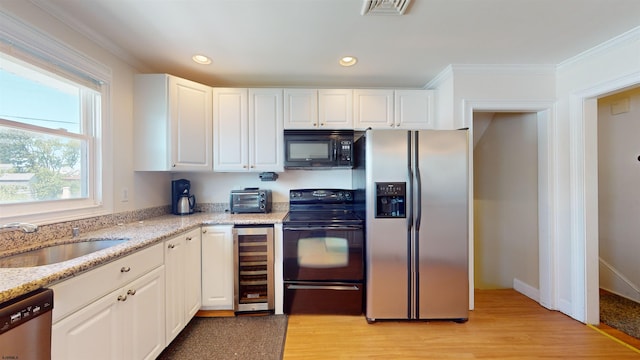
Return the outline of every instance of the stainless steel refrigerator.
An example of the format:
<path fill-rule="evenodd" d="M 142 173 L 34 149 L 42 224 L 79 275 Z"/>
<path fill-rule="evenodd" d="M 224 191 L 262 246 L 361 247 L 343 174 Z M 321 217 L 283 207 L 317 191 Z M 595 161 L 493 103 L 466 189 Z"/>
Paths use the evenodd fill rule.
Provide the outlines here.
<path fill-rule="evenodd" d="M 414 131 L 392 130 L 368 130 L 364 137 L 365 159 L 359 175 L 364 177 L 366 212 L 366 317 L 369 322 L 382 319 L 449 319 L 461 322 L 468 320 L 469 298 L 468 257 L 468 177 L 468 130 L 432 130 Z"/>

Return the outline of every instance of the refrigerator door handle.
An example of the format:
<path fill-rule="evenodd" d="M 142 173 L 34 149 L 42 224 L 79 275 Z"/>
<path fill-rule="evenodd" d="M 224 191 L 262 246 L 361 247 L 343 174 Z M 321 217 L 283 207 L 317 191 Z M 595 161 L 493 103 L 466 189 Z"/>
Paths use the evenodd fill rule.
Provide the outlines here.
<path fill-rule="evenodd" d="M 407 161 L 408 189 L 409 193 L 405 201 L 407 201 L 407 209 L 408 213 L 407 220 L 407 231 L 411 232 L 413 228 L 413 219 L 414 221 L 413 213 L 414 209 L 413 202 L 413 175 L 412 152 L 412 141 L 411 136 L 412 132 L 408 130 L 407 135 Z"/>
<path fill-rule="evenodd" d="M 421 221 L 422 215 L 421 201 L 422 197 L 422 182 L 420 169 L 419 162 L 419 133 L 417 130 L 415 133 L 415 140 L 414 149 L 415 153 L 414 162 L 415 171 L 416 189 L 416 215 L 415 226 L 416 232 L 420 230 Z"/>

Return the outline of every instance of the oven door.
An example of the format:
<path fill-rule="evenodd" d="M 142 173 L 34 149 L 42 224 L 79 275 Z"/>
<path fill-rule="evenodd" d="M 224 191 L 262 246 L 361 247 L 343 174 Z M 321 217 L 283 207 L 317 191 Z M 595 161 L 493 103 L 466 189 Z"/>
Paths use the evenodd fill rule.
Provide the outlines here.
<path fill-rule="evenodd" d="M 364 232 L 362 226 L 330 226 L 302 227 L 284 226 L 283 248 L 284 258 L 284 282 L 301 281 L 362 281 L 364 277 Z"/>

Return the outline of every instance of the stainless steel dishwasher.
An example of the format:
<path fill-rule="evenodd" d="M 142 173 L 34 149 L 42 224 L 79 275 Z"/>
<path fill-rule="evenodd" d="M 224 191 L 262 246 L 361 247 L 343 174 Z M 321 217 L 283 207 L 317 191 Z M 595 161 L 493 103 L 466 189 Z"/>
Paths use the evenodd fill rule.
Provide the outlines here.
<path fill-rule="evenodd" d="M 0 304 L 0 359 L 23 359 L 38 360 L 51 359 L 51 340 L 53 297 L 53 291 L 49 289 L 40 289 L 4 303 Z"/>

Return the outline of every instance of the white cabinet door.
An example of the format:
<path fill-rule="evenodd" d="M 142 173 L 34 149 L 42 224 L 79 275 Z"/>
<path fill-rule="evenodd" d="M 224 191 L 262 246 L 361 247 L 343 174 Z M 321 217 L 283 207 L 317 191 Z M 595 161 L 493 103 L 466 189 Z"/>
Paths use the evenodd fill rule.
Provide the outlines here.
<path fill-rule="evenodd" d="M 127 297 L 122 303 L 123 314 L 122 319 L 123 324 L 120 329 L 124 337 L 123 343 L 125 351 L 124 358 L 153 360 L 165 349 L 165 315 L 164 300 L 165 288 L 164 267 L 159 267 L 122 289 L 121 295 Z"/>
<path fill-rule="evenodd" d="M 249 171 L 269 171 L 280 172 L 284 171 L 283 118 L 283 93 L 282 89 L 249 89 Z"/>
<path fill-rule="evenodd" d="M 353 129 L 353 89 L 320 89 L 318 92 L 318 128 L 323 129 Z"/>
<path fill-rule="evenodd" d="M 247 89 L 237 88 L 213 88 L 213 101 L 214 113 L 213 117 L 214 131 L 214 171 L 246 171 L 248 167 L 249 156 L 248 151 L 249 134 L 247 117 L 248 105 Z"/>
<path fill-rule="evenodd" d="M 199 228 L 188 232 L 185 236 L 185 261 L 184 268 L 185 272 L 184 283 L 185 287 L 184 291 L 185 299 L 185 314 L 187 323 L 197 312 L 201 306 L 201 229 Z"/>
<path fill-rule="evenodd" d="M 284 89 L 284 129 L 318 129 L 318 93 L 316 89 Z"/>
<path fill-rule="evenodd" d="M 166 316 L 166 344 L 170 343 L 182 330 L 200 308 L 201 302 L 201 240 L 200 227 L 165 241 L 165 252 Z"/>
<path fill-rule="evenodd" d="M 166 74 L 140 74 L 135 76 L 134 91 L 134 169 L 141 171 L 212 171 L 212 120 L 211 87 Z"/>
<path fill-rule="evenodd" d="M 121 294 L 121 290 L 116 290 L 53 325 L 52 330 L 52 360 L 83 360 L 87 359 L 104 360 L 115 360 L 124 358 L 121 316 L 119 310 L 121 302 L 117 300 Z"/>
<path fill-rule="evenodd" d="M 394 99 L 394 91 L 385 89 L 356 89 L 354 92 L 354 129 L 366 130 L 367 128 L 378 129 L 389 129 L 394 128 L 394 113 L 393 109 Z"/>
<path fill-rule="evenodd" d="M 212 164 L 212 119 L 211 88 L 207 86 L 169 75 L 169 102 L 171 130 L 171 138 L 172 168 L 176 171 L 185 171 L 212 170 Z"/>
<path fill-rule="evenodd" d="M 395 90 L 395 114 L 394 118 L 397 127 L 405 129 L 434 129 L 433 119 L 434 115 L 433 98 L 433 90 Z"/>
<path fill-rule="evenodd" d="M 179 236 L 165 241 L 164 245 L 164 256 L 166 295 L 165 315 L 166 333 L 166 344 L 170 343 L 181 332 L 185 325 L 184 310 L 184 294 L 182 291 L 182 283 L 184 279 L 184 271 L 183 267 L 184 263 L 184 255 L 185 247 L 184 242 Z"/>
<path fill-rule="evenodd" d="M 217 225 L 215 226 L 204 226 L 202 229 L 202 309 L 209 310 L 234 310 L 234 280 L 235 272 L 234 270 L 233 225 Z"/>
<path fill-rule="evenodd" d="M 165 241 L 165 294 L 166 292 L 165 304 L 166 344 L 170 343 L 182 330 L 185 326 L 184 305 L 185 298 L 182 289 L 182 285 L 184 278 L 184 272 L 183 272 L 185 245 L 183 241 L 179 236 Z"/>

